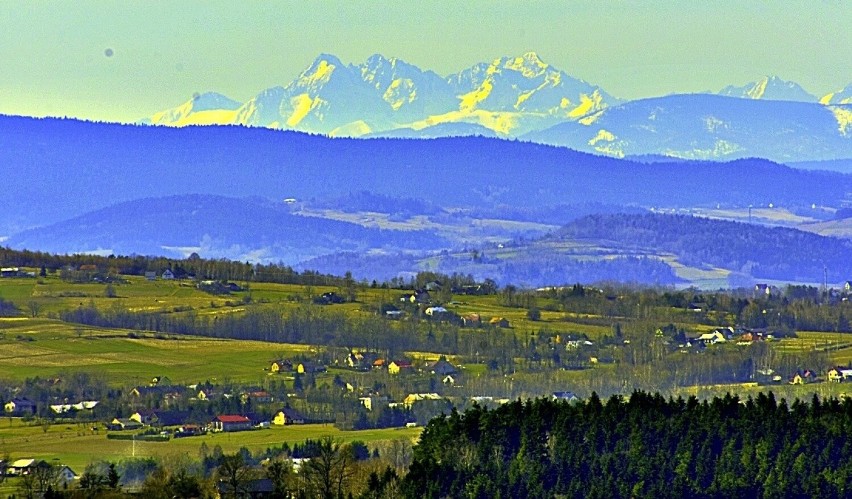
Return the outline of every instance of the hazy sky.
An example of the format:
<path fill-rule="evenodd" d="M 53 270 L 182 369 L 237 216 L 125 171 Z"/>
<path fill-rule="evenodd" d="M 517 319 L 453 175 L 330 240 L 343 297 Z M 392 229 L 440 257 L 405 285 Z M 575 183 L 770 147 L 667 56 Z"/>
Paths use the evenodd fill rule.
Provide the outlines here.
<path fill-rule="evenodd" d="M 135 120 L 188 100 L 194 92 L 217 91 L 242 102 L 270 86 L 287 84 L 320 53 L 332 53 L 347 63 L 360 63 L 373 53 L 399 58 L 446 76 L 477 63 L 533 50 L 545 61 L 572 75 L 598 85 L 619 98 L 634 98 L 680 92 L 717 91 L 728 84 L 742 85 L 768 73 L 797 82 L 817 97 L 852 83 L 852 1 L 679 0 L 615 1 L 548 1 L 420 0 L 388 2 L 354 0 L 342 1 L 130 1 L 66 1 L 0 0 L 0 113 L 35 115 L 74 116 L 105 120 Z"/>

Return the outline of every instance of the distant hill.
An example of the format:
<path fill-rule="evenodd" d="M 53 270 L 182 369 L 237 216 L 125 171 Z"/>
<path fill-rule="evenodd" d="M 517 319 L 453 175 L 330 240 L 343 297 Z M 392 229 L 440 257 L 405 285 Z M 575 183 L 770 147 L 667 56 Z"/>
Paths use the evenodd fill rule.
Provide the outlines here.
<path fill-rule="evenodd" d="M 358 277 L 377 276 L 387 278 L 425 268 L 445 273 L 469 274 L 478 279 L 492 278 L 499 283 L 533 287 L 569 284 L 575 282 L 634 282 L 649 285 L 693 285 L 708 288 L 748 286 L 757 282 L 775 281 L 812 284 L 822 282 L 826 268 L 834 281 L 852 279 L 852 241 L 823 236 L 799 230 L 689 216 L 640 213 L 608 213 L 581 216 L 549 235 L 538 239 L 514 241 L 505 245 L 481 245 L 476 251 L 452 252 L 418 258 L 411 255 L 367 255 L 351 252 L 342 252 L 324 256 L 302 263 L 300 268 L 332 273 L 350 270 Z"/>
<path fill-rule="evenodd" d="M 687 216 L 650 214 L 604 214 L 585 217 L 575 220 L 550 237 L 554 240 L 563 241 L 593 240 L 608 247 L 626 249 L 652 249 L 657 252 L 675 254 L 681 263 L 695 267 L 706 265 L 725 269 L 755 278 L 805 282 L 821 282 L 826 268 L 840 279 L 852 279 L 852 241 L 833 238 L 788 228 L 771 228 L 757 225 Z"/>
<path fill-rule="evenodd" d="M 847 173 L 852 173 L 852 158 L 841 159 L 820 161 L 788 162 L 786 164 L 794 168 L 813 170 L 818 170 L 833 171 Z M 852 155 L 852 151 L 848 154 Z"/>
<path fill-rule="evenodd" d="M 397 198 L 421 199 L 442 206 L 490 207 L 504 205 L 530 208 L 587 202 L 622 205 L 685 207 L 705 205 L 838 205 L 852 189 L 852 177 L 834 173 L 800 171 L 764 160 L 744 159 L 728 163 L 686 162 L 643 164 L 542 145 L 476 137 L 423 140 L 399 139 L 337 139 L 256 128 L 214 126 L 177 128 L 90 123 L 72 120 L 0 117 L 0 160 L 5 188 L 0 191 L 0 235 L 9 235 L 30 228 L 47 225 L 128 200 L 184 194 L 206 194 L 234 197 L 258 196 L 273 200 L 340 197 L 360 190 Z"/>
<path fill-rule="evenodd" d="M 566 122 L 545 130 L 524 135 L 524 140 L 573 148 L 579 150 L 618 157 L 649 155 L 662 155 L 688 159 L 711 160 L 730 160 L 738 158 L 758 157 L 780 162 L 847 159 L 852 148 L 852 105 L 828 106 L 814 103 L 735 98 L 701 94 L 670 96 L 632 101 L 594 113 L 575 122 Z"/>
<path fill-rule="evenodd" d="M 207 258 L 280 262 L 291 265 L 314 257 L 339 251 L 364 251 L 377 248 L 391 248 L 395 250 L 436 250 L 450 245 L 442 238 L 424 231 L 398 231 L 367 228 L 350 223 L 291 214 L 288 206 L 282 202 L 275 203 L 255 198 L 241 199 L 209 195 L 184 195 L 142 199 L 122 203 L 58 223 L 16 234 L 4 243 L 14 248 L 31 249 L 65 254 L 87 252 L 128 255 L 132 254 L 178 256 L 184 257 L 195 251 Z"/>

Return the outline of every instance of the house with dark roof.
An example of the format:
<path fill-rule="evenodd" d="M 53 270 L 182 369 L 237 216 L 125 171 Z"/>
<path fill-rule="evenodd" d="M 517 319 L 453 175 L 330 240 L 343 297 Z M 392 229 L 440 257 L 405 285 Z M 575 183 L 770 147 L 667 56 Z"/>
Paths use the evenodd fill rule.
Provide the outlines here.
<path fill-rule="evenodd" d="M 273 373 L 289 372 L 293 370 L 292 361 L 285 359 L 273 361 L 270 368 L 270 372 Z"/>
<path fill-rule="evenodd" d="M 327 368 L 323 365 L 315 362 L 305 361 L 306 362 L 299 363 L 296 367 L 296 371 L 301 374 L 316 373 L 326 372 Z"/>
<path fill-rule="evenodd" d="M 250 401 L 254 403 L 270 403 L 273 399 L 272 395 L 268 392 L 264 390 L 260 389 L 255 389 L 242 393 L 240 397 L 243 403 Z"/>
<path fill-rule="evenodd" d="M 442 356 L 439 360 L 429 365 L 428 369 L 432 374 L 436 374 L 442 376 L 453 375 L 457 373 L 457 369 Z"/>
<path fill-rule="evenodd" d="M 137 412 L 130 416 L 130 419 L 134 420 L 146 425 L 158 427 L 180 426 L 186 423 L 190 415 L 189 411 L 180 411 L 158 410 L 146 409 Z"/>
<path fill-rule="evenodd" d="M 306 420 L 304 416 L 294 409 L 286 407 L 277 412 L 274 417 L 272 423 L 276 425 L 280 425 L 305 424 Z"/>
<path fill-rule="evenodd" d="M 144 425 L 138 421 L 132 419 L 126 418 L 114 418 L 111 422 L 106 425 L 108 430 L 114 431 L 133 430 L 141 429 Z"/>
<path fill-rule="evenodd" d="M 388 365 L 388 370 L 389 374 L 399 374 L 402 372 L 412 371 L 413 367 L 411 362 L 403 360 L 393 360 Z"/>
<path fill-rule="evenodd" d="M 16 397 L 4 405 L 5 412 L 10 415 L 19 416 L 29 416 L 35 414 L 37 408 L 35 403 L 26 398 L 18 398 Z"/>

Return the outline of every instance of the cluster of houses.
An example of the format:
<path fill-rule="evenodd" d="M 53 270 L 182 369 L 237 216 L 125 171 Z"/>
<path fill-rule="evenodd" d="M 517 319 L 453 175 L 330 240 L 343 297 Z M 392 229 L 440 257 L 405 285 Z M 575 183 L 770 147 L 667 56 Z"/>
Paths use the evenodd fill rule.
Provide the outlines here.
<path fill-rule="evenodd" d="M 163 280 L 173 280 L 177 277 L 174 274 L 171 269 L 165 269 L 159 276 Z M 146 271 L 144 275 L 147 281 L 155 281 L 158 277 L 158 274 L 154 271 Z"/>
<path fill-rule="evenodd" d="M 345 365 L 350 368 L 364 371 L 371 370 L 385 370 L 392 375 L 397 375 L 416 371 L 411 361 L 400 359 L 389 360 L 382 357 L 378 354 L 370 352 L 362 352 L 352 351 L 347 356 L 345 360 Z M 429 373 L 440 376 L 445 384 L 455 384 L 459 376 L 459 371 L 449 362 L 443 356 L 436 361 L 426 364 L 424 370 Z"/>
<path fill-rule="evenodd" d="M 107 429 L 112 431 L 141 430 L 148 428 L 162 430 L 170 427 L 172 431 L 162 431 L 161 435 L 172 433 L 176 438 L 200 435 L 208 433 L 245 431 L 262 428 L 267 428 L 274 424 L 279 426 L 305 424 L 308 420 L 296 410 L 289 407 L 285 407 L 278 410 L 270 417 L 254 413 L 248 414 L 223 414 L 215 416 L 203 423 L 191 422 L 191 414 L 187 411 L 179 411 L 152 409 L 148 409 L 137 411 L 128 418 L 116 418 L 106 425 Z"/>
<path fill-rule="evenodd" d="M 301 374 L 319 374 L 327 371 L 327 367 L 321 363 L 317 362 L 307 361 L 293 363 L 290 359 L 281 359 L 272 362 L 269 371 L 272 374 L 287 373 L 291 372 Z"/>
<path fill-rule="evenodd" d="M 770 341 L 775 339 L 773 334 L 762 328 L 742 328 L 725 327 L 718 328 L 709 333 L 705 333 L 695 338 L 688 340 L 688 343 L 695 342 L 709 345 L 730 342 L 740 345 L 747 345 L 755 342 Z"/>
<path fill-rule="evenodd" d="M 472 313 L 464 315 L 459 315 L 443 306 L 434 304 L 428 289 L 421 289 L 401 296 L 399 300 L 402 304 L 409 305 L 418 305 L 421 311 L 427 318 L 438 321 L 453 323 L 466 328 L 478 328 L 484 325 L 501 328 L 507 328 L 511 327 L 509 321 L 503 317 L 496 316 L 484 321 L 479 313 Z M 385 318 L 398 319 L 405 315 L 404 310 L 385 310 Z"/>
<path fill-rule="evenodd" d="M 5 469 L 6 475 L 12 477 L 29 475 L 38 471 L 39 468 L 53 468 L 53 473 L 55 474 L 57 483 L 61 486 L 67 486 L 80 478 L 68 465 L 53 465 L 43 460 L 28 458 L 23 458 L 7 463 L 0 459 L 0 469 Z"/>
<path fill-rule="evenodd" d="M 23 271 L 17 267 L 4 267 L 0 269 L 0 278 L 28 277 L 36 277 L 36 273 L 34 272 Z"/>
<path fill-rule="evenodd" d="M 833 383 L 852 382 L 852 368 L 839 366 L 835 366 L 826 371 L 825 378 L 819 376 L 817 372 L 809 369 L 801 370 L 795 373 L 788 379 L 788 383 L 795 385 L 806 384 L 824 381 Z M 780 381 L 776 376 L 775 381 Z"/>

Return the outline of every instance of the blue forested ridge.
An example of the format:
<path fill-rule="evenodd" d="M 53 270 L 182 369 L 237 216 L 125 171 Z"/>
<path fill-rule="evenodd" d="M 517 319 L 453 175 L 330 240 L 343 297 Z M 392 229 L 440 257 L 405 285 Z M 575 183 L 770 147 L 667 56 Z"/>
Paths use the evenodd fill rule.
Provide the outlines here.
<path fill-rule="evenodd" d="M 0 158 L 7 187 L 0 192 L 0 202 L 6 208 L 0 221 L 0 233 L 9 234 L 28 227 L 44 225 L 123 201 L 176 194 L 214 194 L 239 197 L 260 196 L 275 199 L 341 195 L 365 189 L 379 194 L 439 201 L 442 205 L 491 206 L 497 203 L 534 206 L 589 202 L 651 206 L 689 206 L 722 204 L 837 205 L 852 188 L 852 177 L 836 173 L 799 171 L 761 159 L 743 159 L 728 163 L 682 162 L 643 164 L 536 144 L 479 137 L 444 138 L 428 140 L 384 139 L 365 140 L 334 138 L 290 132 L 228 126 L 172 128 L 83 122 L 69 119 L 41 119 L 0 116 Z"/>

